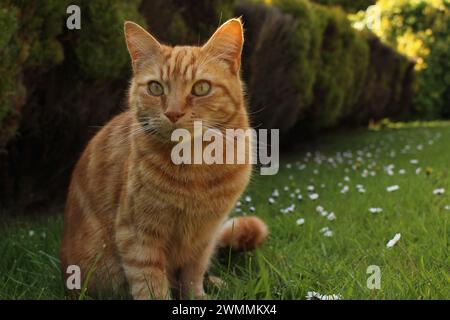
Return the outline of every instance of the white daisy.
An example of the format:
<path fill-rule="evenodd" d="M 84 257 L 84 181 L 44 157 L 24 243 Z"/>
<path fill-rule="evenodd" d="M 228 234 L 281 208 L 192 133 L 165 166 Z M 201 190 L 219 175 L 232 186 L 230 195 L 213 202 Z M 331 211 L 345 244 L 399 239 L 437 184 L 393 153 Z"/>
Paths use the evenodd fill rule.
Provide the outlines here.
<path fill-rule="evenodd" d="M 332 213 L 331 211 L 331 213 L 327 215 L 327 219 L 331 221 L 336 220 L 336 216 L 333 211 Z"/>
<path fill-rule="evenodd" d="M 292 212 L 295 210 L 295 204 L 290 205 L 289 207 L 282 209 L 280 209 L 280 212 L 284 213 L 284 214 Z"/>
<path fill-rule="evenodd" d="M 316 200 L 320 197 L 319 196 L 317 193 L 313 193 L 309 195 L 309 198 L 312 200 Z"/>
<path fill-rule="evenodd" d="M 340 193 L 343 194 L 347 193 L 349 191 L 349 187 L 346 185 L 341 189 Z"/>
<path fill-rule="evenodd" d="M 299 225 L 303 225 L 305 223 L 305 219 L 304 218 L 300 218 L 296 220 L 296 224 Z"/>
<path fill-rule="evenodd" d="M 333 236 L 333 232 L 329 227 L 325 227 L 321 229 L 320 228 L 320 232 L 326 237 L 331 237 Z"/>
<path fill-rule="evenodd" d="M 400 187 L 398 185 L 392 185 L 394 186 L 389 186 L 385 189 L 389 192 L 393 192 L 399 190 Z"/>
<path fill-rule="evenodd" d="M 276 197 L 274 198 L 279 197 L 279 193 L 278 189 L 275 189 L 272 194 L 272 197 Z"/>
<path fill-rule="evenodd" d="M 332 237 L 333 235 L 333 231 L 329 230 L 328 230 L 322 234 L 326 237 Z"/>
<path fill-rule="evenodd" d="M 390 240 L 389 241 L 386 246 L 388 247 L 386 248 L 391 248 L 400 240 L 401 236 L 401 235 L 402 234 L 398 233 L 396 234 L 395 234 L 394 238 Z"/>
<path fill-rule="evenodd" d="M 433 192 L 434 195 L 441 195 L 445 193 L 445 189 L 443 188 L 437 188 L 439 189 L 435 189 Z"/>
<path fill-rule="evenodd" d="M 381 208 L 369 208 L 369 211 L 372 213 L 378 213 L 383 212 L 383 209 Z"/>

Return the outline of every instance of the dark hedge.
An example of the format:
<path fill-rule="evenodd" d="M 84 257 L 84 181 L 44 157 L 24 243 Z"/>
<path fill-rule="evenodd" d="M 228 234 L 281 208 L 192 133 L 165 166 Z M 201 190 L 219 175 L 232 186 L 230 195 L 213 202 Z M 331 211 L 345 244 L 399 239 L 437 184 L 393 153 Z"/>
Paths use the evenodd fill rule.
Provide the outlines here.
<path fill-rule="evenodd" d="M 7 0 L 0 3 L 0 128 L 0 206 L 16 206 L 25 212 L 46 209 L 50 203 L 61 203 L 64 197 L 72 168 L 88 140 L 105 122 L 124 108 L 125 92 L 130 74 L 129 63 L 122 32 L 123 20 L 139 21 L 162 41 L 169 44 L 202 44 L 220 23 L 233 16 L 243 16 L 246 32 L 246 40 L 243 59 L 243 74 L 247 87 L 250 113 L 254 126 L 266 128 L 280 128 L 286 143 L 297 140 L 297 135 L 307 130 L 317 130 L 344 124 L 365 124 L 371 118 L 377 119 L 388 116 L 399 117 L 409 114 L 412 80 L 412 64 L 402 56 L 387 48 L 371 35 L 363 34 L 352 29 L 342 9 L 314 4 L 304 0 L 274 0 L 272 6 L 240 3 L 223 0 L 204 1 L 192 0 L 135 0 L 131 1 L 81 0 L 77 1 L 51 0 L 40 2 Z M 78 4 L 82 11 L 82 28 L 78 32 L 65 29 L 66 9 L 69 3 Z"/>

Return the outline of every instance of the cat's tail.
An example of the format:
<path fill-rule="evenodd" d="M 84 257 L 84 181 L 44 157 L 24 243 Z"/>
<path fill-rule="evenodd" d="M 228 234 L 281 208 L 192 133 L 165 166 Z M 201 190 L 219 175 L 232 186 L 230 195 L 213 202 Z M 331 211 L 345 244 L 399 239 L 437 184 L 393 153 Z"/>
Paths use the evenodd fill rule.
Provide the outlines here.
<path fill-rule="evenodd" d="M 219 247 L 230 247 L 235 250 L 239 251 L 246 250 L 251 250 L 260 246 L 265 240 L 268 234 L 268 227 L 262 220 L 255 216 L 246 216 L 244 217 L 237 217 L 228 220 L 223 224 L 219 238 Z"/>

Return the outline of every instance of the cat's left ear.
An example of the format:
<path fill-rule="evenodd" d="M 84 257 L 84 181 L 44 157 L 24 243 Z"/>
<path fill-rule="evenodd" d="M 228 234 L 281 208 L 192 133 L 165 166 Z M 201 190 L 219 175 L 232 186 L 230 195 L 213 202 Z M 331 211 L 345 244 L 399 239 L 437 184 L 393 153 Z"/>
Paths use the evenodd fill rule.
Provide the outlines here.
<path fill-rule="evenodd" d="M 139 65 L 139 63 L 145 60 L 155 60 L 161 55 L 162 49 L 161 44 L 149 33 L 143 28 L 137 24 L 127 20 L 124 24 L 124 32 L 127 46 L 132 62 L 135 72 Z"/>
<path fill-rule="evenodd" d="M 202 51 L 206 52 L 206 54 L 211 55 L 228 63 L 233 73 L 238 73 L 241 65 L 241 56 L 244 39 L 242 22 L 240 18 L 235 18 L 229 20 L 219 27 L 213 35 L 202 48 Z"/>

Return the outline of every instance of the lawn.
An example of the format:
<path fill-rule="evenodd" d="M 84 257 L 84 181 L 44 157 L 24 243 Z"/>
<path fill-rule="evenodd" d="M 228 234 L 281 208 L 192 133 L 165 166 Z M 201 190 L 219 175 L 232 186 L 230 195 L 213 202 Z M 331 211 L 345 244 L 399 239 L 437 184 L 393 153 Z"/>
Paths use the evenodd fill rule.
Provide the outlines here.
<path fill-rule="evenodd" d="M 326 135 L 295 154 L 283 157 L 280 172 L 275 176 L 258 176 L 256 170 L 252 183 L 233 213 L 237 215 L 254 213 L 266 220 L 271 231 L 268 241 L 260 250 L 248 253 L 234 253 L 223 251 L 213 260 L 210 273 L 223 279 L 226 285 L 218 288 L 208 282 L 207 290 L 214 299 L 304 299 L 310 290 L 327 295 L 338 294 L 344 299 L 449 299 L 450 293 L 449 223 L 450 215 L 450 123 L 431 123 L 416 126 L 408 125 L 398 129 L 388 128 L 377 131 L 364 130 Z M 64 294 L 58 256 L 62 219 L 61 214 L 35 219 L 3 219 L 0 228 L 0 299 L 64 299 Z M 367 288 L 367 267 L 377 265 L 381 271 L 381 289 Z M 399 232 L 401 239 L 389 249 L 386 244 Z M 398 190 L 388 191 L 391 186 L 398 186 Z"/>

